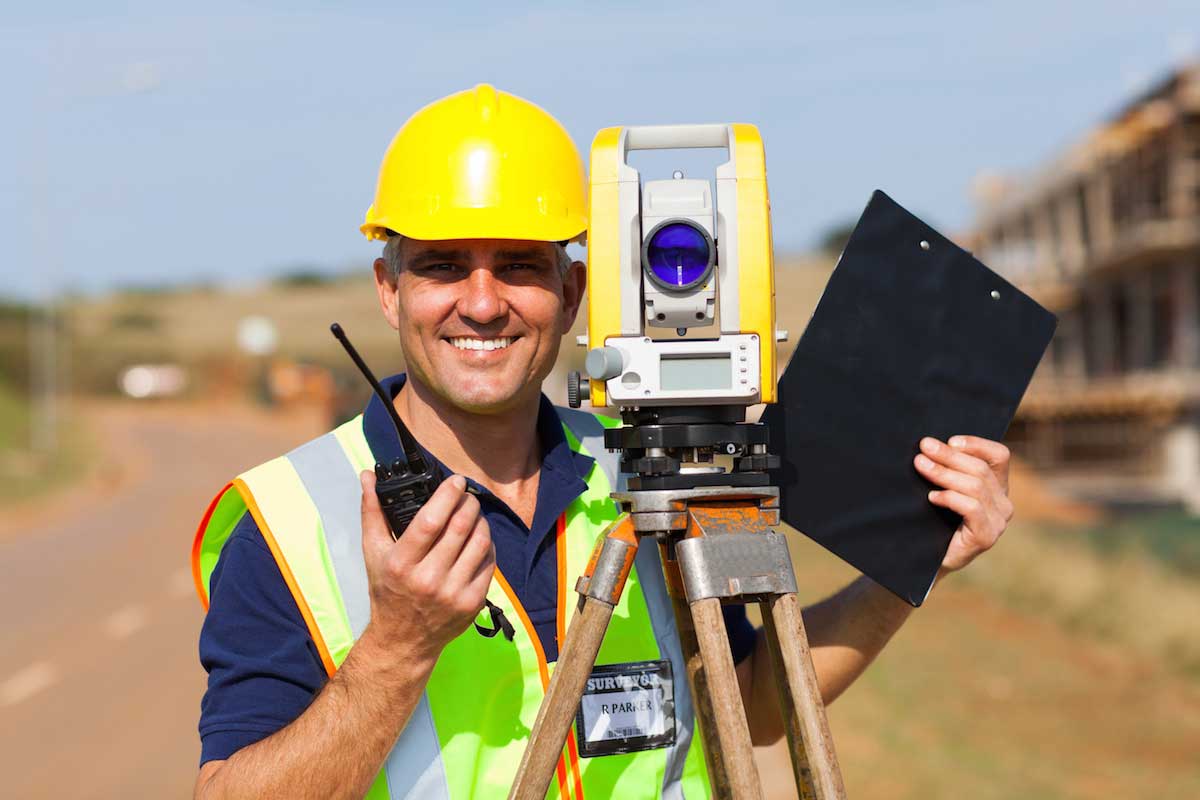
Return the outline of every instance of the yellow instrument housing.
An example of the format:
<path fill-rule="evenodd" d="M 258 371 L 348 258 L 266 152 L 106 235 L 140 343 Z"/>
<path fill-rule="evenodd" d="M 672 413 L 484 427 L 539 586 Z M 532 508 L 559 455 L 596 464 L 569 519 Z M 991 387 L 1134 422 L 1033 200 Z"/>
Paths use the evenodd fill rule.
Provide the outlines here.
<path fill-rule="evenodd" d="M 775 294 L 771 224 L 763 142 L 756 125 L 736 123 L 727 125 L 726 144 L 704 144 L 691 146 L 726 147 L 731 161 L 718 170 L 730 168 L 735 185 L 736 211 L 732 224 L 736 226 L 736 236 L 718 237 L 718 272 L 721 268 L 721 248 L 732 238 L 736 243 L 738 322 L 735 329 L 727 329 L 724 319 L 718 320 L 722 334 L 752 334 L 758 337 L 760 371 L 760 403 L 775 403 L 777 386 Z M 621 254 L 634 240 L 640 245 L 641 232 L 635 215 L 632 226 L 622 221 L 621 200 L 638 203 L 639 174 L 626 163 L 626 137 L 632 129 L 618 126 L 601 129 L 595 136 L 590 153 L 589 212 L 587 237 L 588 259 L 588 347 L 602 347 L 609 337 L 644 335 L 643 325 L 634 329 L 627 323 L 622 325 L 622 292 L 641 292 L 641 260 L 625 267 L 629 274 L 623 274 Z M 605 381 L 590 379 L 590 404 L 596 408 L 608 406 Z M 622 224 L 633 229 L 622 231 Z"/>

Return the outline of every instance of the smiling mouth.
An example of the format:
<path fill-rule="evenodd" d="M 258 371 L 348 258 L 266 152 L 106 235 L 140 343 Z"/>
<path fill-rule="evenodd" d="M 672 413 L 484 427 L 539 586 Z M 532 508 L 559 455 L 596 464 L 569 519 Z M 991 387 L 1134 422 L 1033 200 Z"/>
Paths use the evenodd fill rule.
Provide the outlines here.
<path fill-rule="evenodd" d="M 487 339 L 474 337 L 450 337 L 444 339 L 458 350 L 486 351 L 500 350 L 508 347 L 520 337 L 499 337 Z"/>

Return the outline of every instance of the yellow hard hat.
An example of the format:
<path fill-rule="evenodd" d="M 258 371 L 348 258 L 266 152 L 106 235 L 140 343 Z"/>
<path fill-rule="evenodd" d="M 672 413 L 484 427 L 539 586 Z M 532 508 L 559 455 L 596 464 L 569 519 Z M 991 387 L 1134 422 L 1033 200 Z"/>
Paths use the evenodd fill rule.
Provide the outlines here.
<path fill-rule="evenodd" d="M 360 229 L 369 239 L 386 239 L 390 231 L 423 240 L 482 238 L 563 241 L 578 238 L 587 227 L 586 180 L 582 158 L 566 130 L 555 118 L 533 103 L 485 84 L 439 99 L 413 114 L 398 131 L 387 150 L 381 166 L 374 200 Z"/>

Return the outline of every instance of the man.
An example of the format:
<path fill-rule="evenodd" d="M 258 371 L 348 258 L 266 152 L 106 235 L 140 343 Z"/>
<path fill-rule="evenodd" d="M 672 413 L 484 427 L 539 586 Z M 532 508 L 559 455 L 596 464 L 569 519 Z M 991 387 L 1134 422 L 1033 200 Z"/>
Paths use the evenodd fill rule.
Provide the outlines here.
<path fill-rule="evenodd" d="M 389 148 L 363 232 L 388 244 L 374 266 L 380 309 L 398 335 L 409 373 L 384 381 L 396 411 L 449 476 L 398 541 L 393 541 L 376 499 L 371 465 L 400 455 L 383 403 L 374 398 L 361 417 L 279 459 L 246 472 L 216 497 L 199 529 L 193 561 L 202 600 L 211 599 L 199 649 L 210 678 L 200 725 L 203 747 L 196 797 L 497 797 L 506 795 L 573 608 L 570 591 L 598 532 L 616 515 L 608 494 L 616 480 L 611 456 L 598 445 L 601 422 L 585 413 L 554 408 L 539 392 L 584 296 L 586 269 L 566 256 L 563 243 L 581 236 L 586 226 L 585 182 L 580 154 L 556 120 L 526 101 L 483 85 L 433 103 L 410 117 Z M 660 664 L 677 678 L 668 738 L 638 750 L 583 757 L 588 732 L 571 732 L 549 793 L 565 797 L 703 796 L 709 787 L 655 548 L 642 548 L 597 663 Z M 999 443 L 957 436 L 948 443 L 925 440 L 914 467 L 940 487 L 929 499 L 964 515 L 942 570 L 956 570 L 996 542 L 1012 513 L 1007 491 L 1008 451 Z M 864 577 L 804 612 L 815 668 L 826 703 L 837 697 L 870 663 L 912 609 Z M 750 626 L 741 607 L 730 607 L 726 621 L 754 739 L 763 744 L 782 735 L 764 637 Z M 479 614 L 487 598 L 516 628 L 511 641 Z"/>

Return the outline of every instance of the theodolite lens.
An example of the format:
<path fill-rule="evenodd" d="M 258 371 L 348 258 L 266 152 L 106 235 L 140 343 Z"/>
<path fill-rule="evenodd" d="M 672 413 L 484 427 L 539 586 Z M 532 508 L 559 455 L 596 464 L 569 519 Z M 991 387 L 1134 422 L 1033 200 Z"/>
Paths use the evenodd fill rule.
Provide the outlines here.
<path fill-rule="evenodd" d="M 714 261 L 714 249 L 711 237 L 696 224 L 685 220 L 673 220 L 662 223 L 654 229 L 643 245 L 643 261 L 647 272 L 656 283 L 665 288 L 678 291 L 690 289 L 703 284 L 708 280 Z"/>

